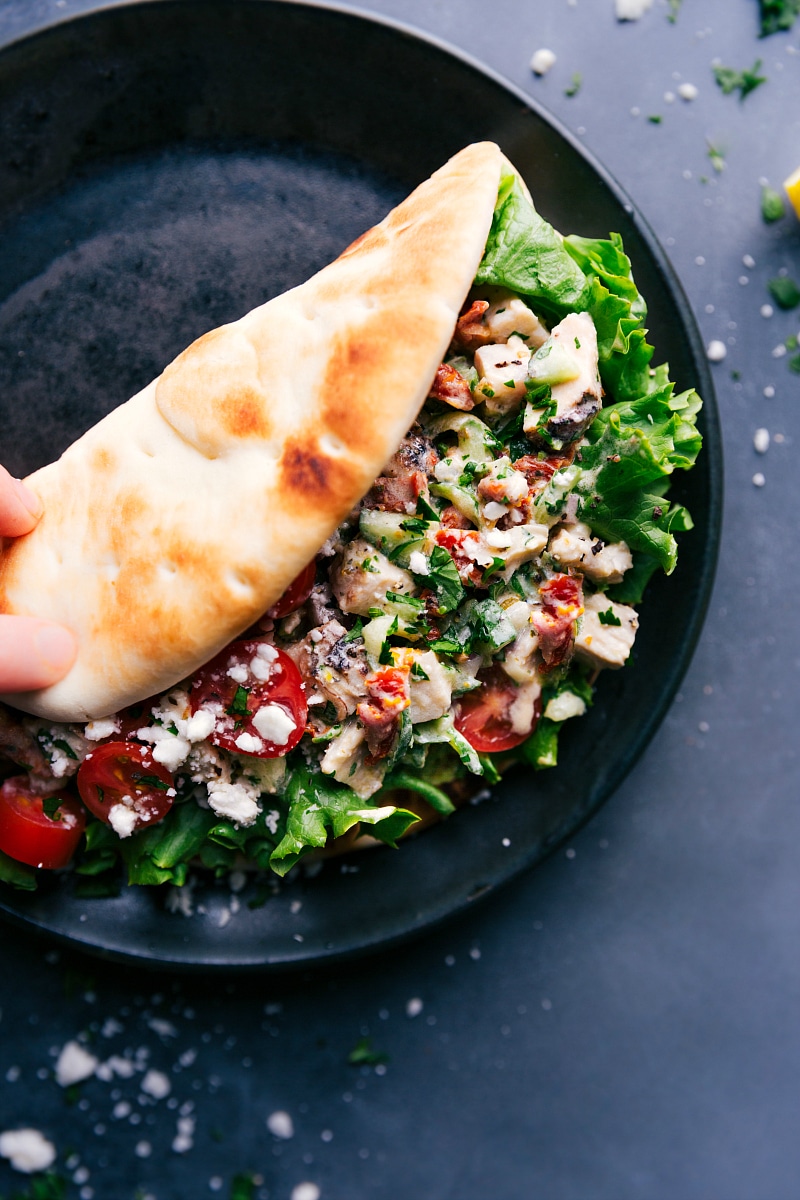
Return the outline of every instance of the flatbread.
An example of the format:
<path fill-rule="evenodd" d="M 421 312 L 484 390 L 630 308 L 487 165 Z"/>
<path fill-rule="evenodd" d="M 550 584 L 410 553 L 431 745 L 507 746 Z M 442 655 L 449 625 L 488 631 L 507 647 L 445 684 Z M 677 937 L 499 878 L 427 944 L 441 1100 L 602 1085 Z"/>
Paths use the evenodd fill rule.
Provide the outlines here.
<path fill-rule="evenodd" d="M 0 612 L 48 618 L 70 627 L 78 636 L 79 658 L 65 679 L 50 688 L 4 697 L 14 706 L 59 722 L 98 718 L 166 689 L 201 666 L 273 604 L 372 484 L 423 405 L 482 256 L 497 194 L 503 155 L 492 142 L 466 147 L 334 262 L 302 285 L 199 339 L 166 368 L 159 378 L 92 428 L 57 461 L 25 480 L 42 499 L 45 514 L 33 533 L 6 544 L 0 563 Z"/>

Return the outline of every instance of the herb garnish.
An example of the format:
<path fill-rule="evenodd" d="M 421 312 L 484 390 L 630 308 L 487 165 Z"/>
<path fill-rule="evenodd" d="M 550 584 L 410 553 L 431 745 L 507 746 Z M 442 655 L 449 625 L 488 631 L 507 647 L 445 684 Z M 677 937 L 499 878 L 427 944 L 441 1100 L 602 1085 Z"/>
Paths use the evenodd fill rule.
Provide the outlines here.
<path fill-rule="evenodd" d="M 727 95 L 739 91 L 741 101 L 759 86 L 767 81 L 767 77 L 758 74 L 763 62 L 759 58 L 749 70 L 741 71 L 719 65 L 713 68 L 715 80 L 722 91 Z"/>
<path fill-rule="evenodd" d="M 616 615 L 611 607 L 605 611 L 597 613 L 599 621 L 602 625 L 609 626 L 621 626 L 621 620 Z"/>

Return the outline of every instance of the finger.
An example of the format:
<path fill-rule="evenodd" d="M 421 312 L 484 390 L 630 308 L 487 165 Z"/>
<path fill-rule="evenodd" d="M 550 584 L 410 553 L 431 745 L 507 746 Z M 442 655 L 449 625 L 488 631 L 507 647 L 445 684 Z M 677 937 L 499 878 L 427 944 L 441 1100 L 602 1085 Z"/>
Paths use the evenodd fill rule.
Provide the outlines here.
<path fill-rule="evenodd" d="M 0 536 L 17 537 L 29 532 L 33 529 L 42 511 L 42 506 L 38 497 L 24 484 L 9 474 L 4 468 L 0 467 Z"/>
<path fill-rule="evenodd" d="M 61 679 L 74 662 L 77 654 L 77 641 L 70 631 L 58 625 L 35 618 L 0 615 L 0 692 L 19 692 L 47 687 Z"/>

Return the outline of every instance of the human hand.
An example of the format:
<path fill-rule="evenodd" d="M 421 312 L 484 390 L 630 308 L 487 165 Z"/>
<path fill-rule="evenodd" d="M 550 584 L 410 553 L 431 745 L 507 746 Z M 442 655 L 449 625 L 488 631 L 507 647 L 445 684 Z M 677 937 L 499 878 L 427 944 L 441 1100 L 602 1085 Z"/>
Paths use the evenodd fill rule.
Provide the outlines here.
<path fill-rule="evenodd" d="M 0 615 L 0 692 L 25 691 L 49 686 L 62 678 L 75 660 L 77 649 L 75 637 L 70 631 L 54 623 L 32 617 Z M 40 500 L 20 481 L 13 478 L 4 468 L 0 467 L 0 538 L 22 536 L 34 528 L 42 512 Z"/>

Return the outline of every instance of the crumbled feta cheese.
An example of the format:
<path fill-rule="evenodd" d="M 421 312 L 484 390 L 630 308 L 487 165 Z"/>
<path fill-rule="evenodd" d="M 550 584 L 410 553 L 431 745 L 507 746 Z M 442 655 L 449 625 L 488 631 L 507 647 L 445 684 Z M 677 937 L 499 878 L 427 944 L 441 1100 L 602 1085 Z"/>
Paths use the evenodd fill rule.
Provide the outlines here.
<path fill-rule="evenodd" d="M 616 0 L 616 16 L 619 21 L 634 21 L 640 19 L 652 6 L 653 0 Z"/>
<path fill-rule="evenodd" d="M 297 729 L 296 723 L 287 711 L 279 705 L 272 703 L 268 703 L 257 710 L 252 719 L 253 725 L 264 740 L 278 746 L 283 746 L 287 744 L 291 736 Z"/>
<path fill-rule="evenodd" d="M 557 60 L 555 54 L 552 50 L 545 48 L 540 48 L 533 54 L 530 64 L 531 70 L 538 76 L 544 76 L 551 70 Z"/>
<path fill-rule="evenodd" d="M 137 824 L 137 815 L 134 809 L 122 803 L 115 803 L 108 811 L 108 822 L 119 838 L 126 838 L 132 834 Z"/>
<path fill-rule="evenodd" d="M 550 700 L 545 708 L 544 715 L 549 720 L 560 722 L 574 717 L 583 715 L 586 711 L 586 705 L 584 700 L 572 691 L 564 691 Z"/>
<path fill-rule="evenodd" d="M 689 102 L 694 101 L 699 94 L 696 86 L 689 82 L 685 82 L 680 84 L 677 90 L 679 95 L 684 101 Z"/>
<path fill-rule="evenodd" d="M 245 731 L 240 734 L 235 740 L 235 744 L 238 750 L 245 754 L 252 755 L 256 755 L 264 748 L 264 744 L 261 739 L 250 734 Z"/>
<path fill-rule="evenodd" d="M 31 1128 L 14 1129 L 0 1133 L 0 1156 L 9 1160 L 12 1167 L 21 1173 L 30 1174 L 47 1170 L 55 1162 L 56 1152 L 54 1145 L 38 1130 Z"/>
<path fill-rule="evenodd" d="M 62 1048 L 56 1063 L 55 1070 L 56 1082 L 63 1088 L 69 1087 L 90 1077 L 95 1073 L 99 1060 L 76 1041 L 69 1041 Z"/>
<path fill-rule="evenodd" d="M 483 506 L 483 514 L 487 520 L 496 521 L 505 516 L 508 511 L 506 506 L 496 501 L 490 501 Z"/>
<path fill-rule="evenodd" d="M 164 1073 L 154 1069 L 149 1069 L 142 1080 L 140 1087 L 142 1092 L 156 1100 L 162 1099 L 168 1096 L 171 1091 L 171 1084 L 169 1079 Z"/>
<path fill-rule="evenodd" d="M 153 747 L 152 754 L 154 760 L 173 772 L 184 763 L 191 749 L 190 742 L 183 737 L 169 734 L 162 739 L 157 741 Z"/>
<path fill-rule="evenodd" d="M 275 1111 L 268 1116 L 266 1120 L 266 1124 L 269 1131 L 272 1135 L 280 1139 L 285 1140 L 291 1139 L 294 1135 L 294 1128 L 291 1116 L 286 1111 Z"/>
<path fill-rule="evenodd" d="M 260 681 L 264 682 L 270 679 L 272 671 L 270 663 L 266 662 L 261 658 L 257 656 L 250 661 L 250 671 L 253 676 Z"/>
<path fill-rule="evenodd" d="M 269 664 L 274 663 L 278 658 L 278 652 L 274 646 L 265 642 L 260 643 L 256 652 L 256 656 Z"/>
<path fill-rule="evenodd" d="M 753 440 L 754 448 L 758 454 L 765 454 L 769 448 L 770 442 L 770 435 L 768 429 L 764 428 L 760 428 L 755 431 Z"/>
<path fill-rule="evenodd" d="M 721 362 L 727 357 L 727 349 L 724 343 L 719 340 L 712 340 L 708 345 L 706 351 L 707 357 L 710 362 Z"/>
<path fill-rule="evenodd" d="M 321 1195 L 320 1188 L 314 1182 L 308 1181 L 303 1181 L 295 1186 L 291 1193 L 290 1200 L 320 1200 Z"/>
<path fill-rule="evenodd" d="M 426 575 L 430 573 L 427 559 L 422 551 L 415 550 L 410 553 L 409 558 L 409 568 L 413 574 Z"/>
<path fill-rule="evenodd" d="M 120 731 L 120 722 L 118 717 L 114 716 L 95 720 L 90 722 L 85 726 L 84 733 L 85 738 L 90 741 L 99 741 L 111 737 Z"/>
<path fill-rule="evenodd" d="M 755 487 L 761 487 L 765 486 L 766 480 L 764 474 L 760 472 L 753 474 L 752 481 Z"/>
<path fill-rule="evenodd" d="M 220 781 L 209 781 L 208 786 L 208 802 L 213 811 L 238 825 L 247 826 L 253 824 L 259 814 L 258 791 L 245 780 L 234 783 L 227 783 Z"/>
<path fill-rule="evenodd" d="M 177 1132 L 172 1144 L 172 1149 L 174 1153 L 182 1154 L 188 1152 L 194 1146 L 193 1137 L 196 1126 L 196 1118 L 187 1115 L 179 1117 L 177 1123 Z"/>
<path fill-rule="evenodd" d="M 214 713 L 205 708 L 201 708 L 186 721 L 184 737 L 192 743 L 203 741 L 214 731 L 216 718 Z"/>
<path fill-rule="evenodd" d="M 248 679 L 248 672 L 247 667 L 243 664 L 236 664 L 228 669 L 227 674 L 233 681 L 240 685 L 246 684 Z"/>
<path fill-rule="evenodd" d="M 280 815 L 277 810 L 270 810 L 265 817 L 265 823 L 270 833 L 274 835 L 277 831 Z"/>

